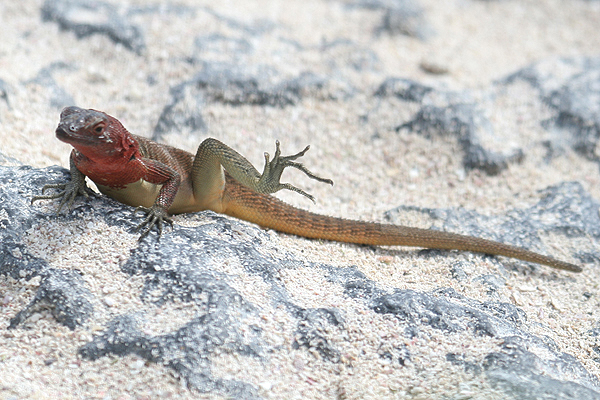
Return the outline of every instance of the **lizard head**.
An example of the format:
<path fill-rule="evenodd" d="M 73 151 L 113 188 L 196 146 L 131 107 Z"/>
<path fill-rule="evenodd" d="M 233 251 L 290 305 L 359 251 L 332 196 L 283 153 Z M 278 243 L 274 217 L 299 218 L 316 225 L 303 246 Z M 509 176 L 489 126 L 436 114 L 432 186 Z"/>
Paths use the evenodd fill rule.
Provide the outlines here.
<path fill-rule="evenodd" d="M 102 112 L 90 109 L 84 109 L 77 107 L 67 107 L 61 112 L 59 125 L 56 130 L 56 137 L 60 140 L 70 144 L 78 151 L 90 159 L 117 159 L 121 158 L 127 160 L 139 150 L 139 144 L 118 120 Z"/>

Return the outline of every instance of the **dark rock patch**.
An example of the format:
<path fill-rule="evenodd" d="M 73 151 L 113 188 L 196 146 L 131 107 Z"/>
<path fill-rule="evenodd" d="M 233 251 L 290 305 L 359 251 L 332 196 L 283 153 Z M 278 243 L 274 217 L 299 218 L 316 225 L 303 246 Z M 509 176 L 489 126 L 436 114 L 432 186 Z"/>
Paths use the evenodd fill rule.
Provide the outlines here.
<path fill-rule="evenodd" d="M 80 39 L 95 34 L 105 35 L 113 41 L 136 53 L 141 53 L 145 48 L 145 43 L 141 28 L 131 23 L 121 14 L 116 6 L 107 2 L 96 0 L 45 0 L 41 10 L 43 21 L 50 21 L 58 23 L 61 29 L 73 32 Z"/>

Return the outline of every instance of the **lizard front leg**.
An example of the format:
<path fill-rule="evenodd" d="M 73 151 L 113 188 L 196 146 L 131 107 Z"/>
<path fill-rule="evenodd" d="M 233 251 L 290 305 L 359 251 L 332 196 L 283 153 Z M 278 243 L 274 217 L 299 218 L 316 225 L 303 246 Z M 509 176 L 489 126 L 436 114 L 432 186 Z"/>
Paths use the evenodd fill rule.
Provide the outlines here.
<path fill-rule="evenodd" d="M 157 197 L 151 207 L 138 206 L 134 212 L 142 211 L 146 214 L 146 218 L 136 227 L 136 231 L 141 231 L 140 240 L 149 234 L 155 225 L 158 230 L 158 236 L 160 237 L 162 233 L 164 222 L 168 223 L 172 226 L 173 222 L 169 215 L 168 210 L 173 203 L 181 184 L 181 176 L 176 170 L 161 162 L 151 159 L 143 158 L 139 161 L 146 167 L 146 174 L 143 179 L 151 183 L 162 185 Z"/>
<path fill-rule="evenodd" d="M 78 170 L 73 159 L 74 156 L 72 152 L 70 159 L 70 169 L 71 179 L 66 183 L 46 184 L 42 189 L 42 195 L 34 196 L 31 201 L 31 204 L 38 200 L 56 199 L 60 198 L 61 200 L 58 207 L 57 214 L 59 213 L 64 205 L 67 205 L 67 210 L 70 210 L 74 201 L 77 196 L 82 195 L 87 198 L 89 197 L 88 190 L 85 180 L 85 175 Z M 61 190 L 57 193 L 46 195 L 43 193 L 48 189 L 57 189 Z"/>
<path fill-rule="evenodd" d="M 264 153 L 265 163 L 263 174 L 259 173 L 249 161 L 235 150 L 215 139 L 209 138 L 202 142 L 199 147 L 193 163 L 192 174 L 194 186 L 194 194 L 198 200 L 213 198 L 215 193 L 222 193 L 225 182 L 223 169 L 227 171 L 234 179 L 243 185 L 259 193 L 268 194 L 284 189 L 296 192 L 314 201 L 314 197 L 303 190 L 288 183 L 281 183 L 280 179 L 283 171 L 286 167 L 292 167 L 298 169 L 313 179 L 333 185 L 333 181 L 316 175 L 309 170 L 302 164 L 294 161 L 308 152 L 309 146 L 300 152 L 290 156 L 281 156 L 280 143 L 276 141 L 276 151 L 272 161 L 268 153 Z"/>

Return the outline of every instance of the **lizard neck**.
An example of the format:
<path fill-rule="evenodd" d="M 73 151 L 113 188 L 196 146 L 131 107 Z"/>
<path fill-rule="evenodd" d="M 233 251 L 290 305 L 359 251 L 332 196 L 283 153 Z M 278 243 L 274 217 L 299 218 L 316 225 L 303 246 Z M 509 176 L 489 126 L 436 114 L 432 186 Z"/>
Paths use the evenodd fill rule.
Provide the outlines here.
<path fill-rule="evenodd" d="M 111 140 L 100 143 L 92 144 L 71 143 L 74 147 L 72 158 L 78 170 L 98 184 L 117 189 L 126 187 L 130 183 L 138 181 L 145 176 L 146 170 L 142 160 L 139 143 L 117 120 L 117 124 L 112 123 L 106 128 Z"/>
<path fill-rule="evenodd" d="M 145 173 L 145 167 L 141 161 L 137 158 L 133 157 L 129 160 L 117 159 L 116 162 L 100 162 L 93 160 L 76 150 L 72 151 L 72 158 L 78 170 L 91 179 L 95 183 L 117 189 L 125 188 L 129 184 L 138 181 L 144 177 Z"/>

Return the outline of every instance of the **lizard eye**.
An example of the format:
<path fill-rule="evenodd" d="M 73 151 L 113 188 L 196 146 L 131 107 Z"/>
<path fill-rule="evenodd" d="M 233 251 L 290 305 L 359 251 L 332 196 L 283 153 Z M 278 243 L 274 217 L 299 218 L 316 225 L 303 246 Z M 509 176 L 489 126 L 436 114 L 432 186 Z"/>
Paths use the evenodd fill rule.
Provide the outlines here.
<path fill-rule="evenodd" d="M 103 126 L 100 125 L 95 128 L 94 129 L 95 132 L 99 134 L 102 133 L 103 129 Z"/>

